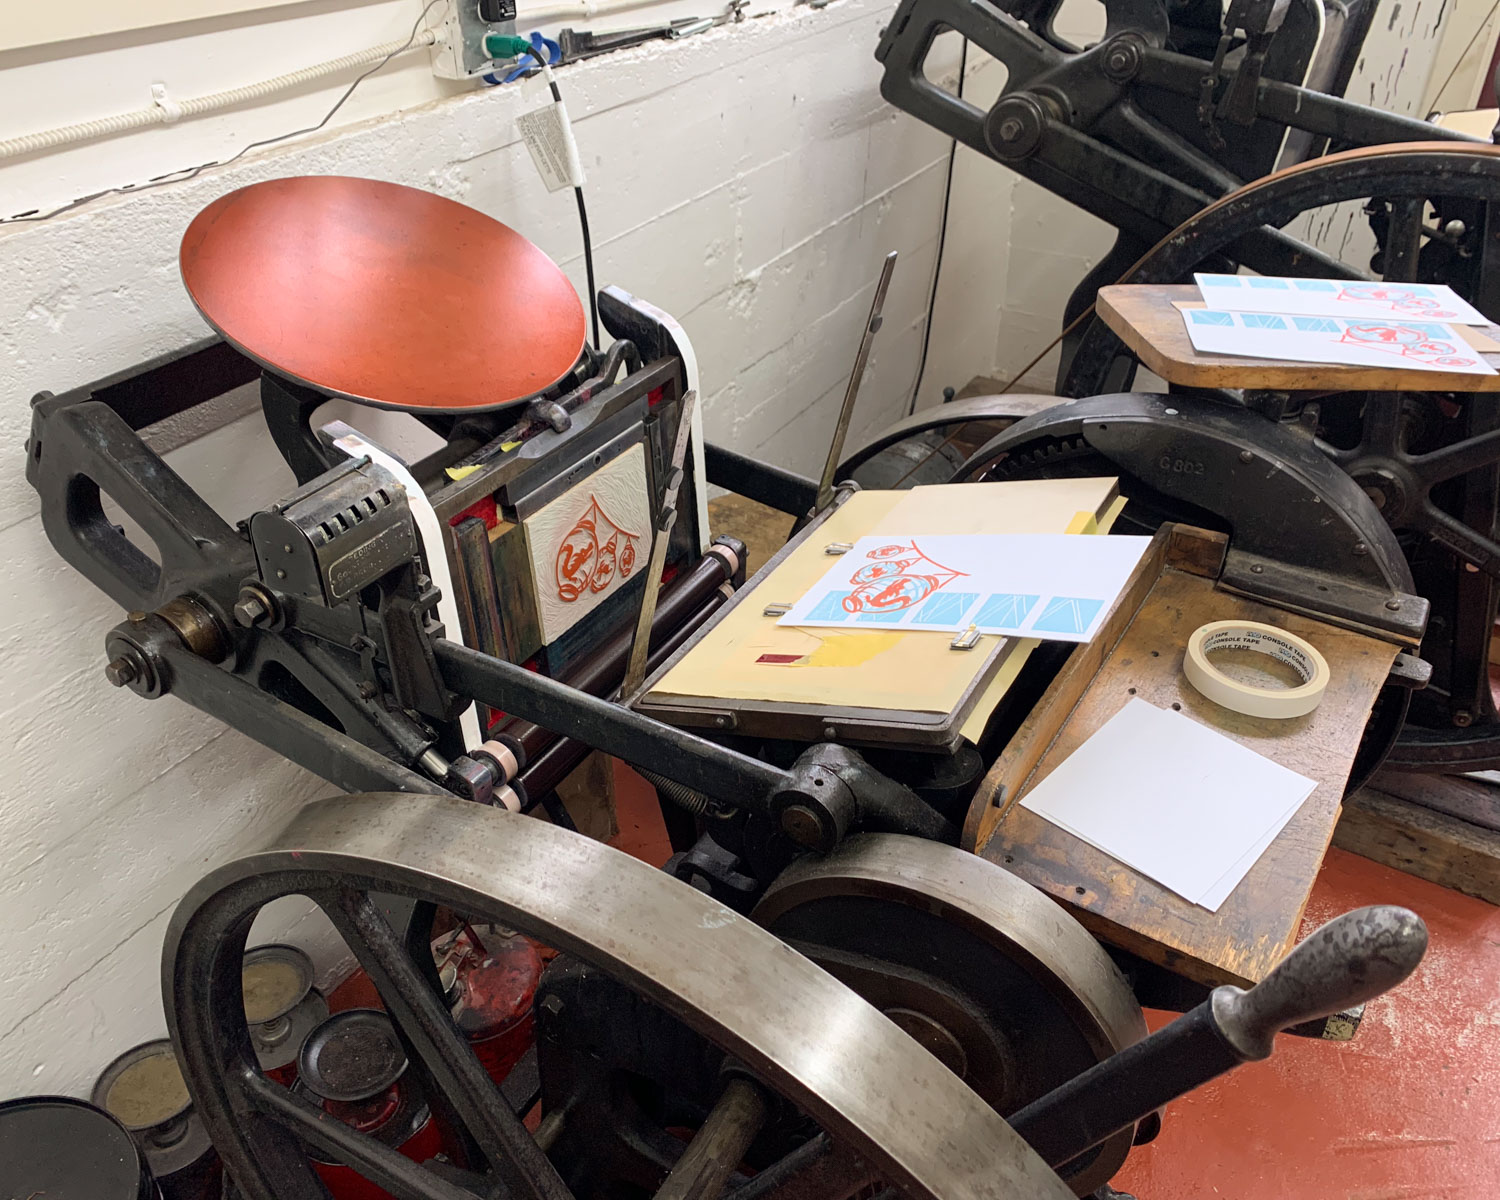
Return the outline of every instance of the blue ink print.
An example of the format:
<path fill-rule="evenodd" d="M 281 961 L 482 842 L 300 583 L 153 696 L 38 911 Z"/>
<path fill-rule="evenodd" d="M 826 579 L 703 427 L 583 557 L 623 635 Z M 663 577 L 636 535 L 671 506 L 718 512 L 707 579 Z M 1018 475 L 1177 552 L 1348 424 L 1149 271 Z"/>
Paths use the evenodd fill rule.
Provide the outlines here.
<path fill-rule="evenodd" d="M 990 596 L 973 619 L 973 623 L 982 628 L 1019 628 L 1041 597 L 1037 595 L 994 593 Z"/>
<path fill-rule="evenodd" d="M 1248 287 L 1267 290 L 1288 290 L 1287 280 L 1275 278 L 1252 277 L 1246 279 Z"/>
<path fill-rule="evenodd" d="M 1279 330 L 1285 330 L 1287 326 L 1281 317 L 1270 314 L 1247 313 L 1242 315 L 1242 321 L 1245 328 L 1259 328 Z"/>
<path fill-rule="evenodd" d="M 1065 634 L 1082 635 L 1088 628 L 1103 605 L 1103 601 L 1098 599 L 1067 597 L 1053 597 L 1047 602 L 1041 615 L 1031 628 L 1035 631 Z"/>
<path fill-rule="evenodd" d="M 912 622 L 915 625 L 950 625 L 959 623 L 963 618 L 964 614 L 981 596 L 977 593 L 941 593 L 926 601 Z"/>
<path fill-rule="evenodd" d="M 1194 324 L 1208 326 L 1232 326 L 1234 322 L 1232 313 L 1213 310 L 1187 310 L 1190 319 Z"/>
<path fill-rule="evenodd" d="M 1325 333 L 1337 334 L 1341 332 L 1341 328 L 1338 322 L 1329 318 L 1319 317 L 1293 316 L 1293 321 L 1297 329 L 1304 332 Z"/>
<path fill-rule="evenodd" d="M 830 592 L 809 611 L 806 618 L 810 621 L 844 621 L 849 619 L 850 615 L 843 607 L 843 601 L 852 593 L 847 592 Z"/>

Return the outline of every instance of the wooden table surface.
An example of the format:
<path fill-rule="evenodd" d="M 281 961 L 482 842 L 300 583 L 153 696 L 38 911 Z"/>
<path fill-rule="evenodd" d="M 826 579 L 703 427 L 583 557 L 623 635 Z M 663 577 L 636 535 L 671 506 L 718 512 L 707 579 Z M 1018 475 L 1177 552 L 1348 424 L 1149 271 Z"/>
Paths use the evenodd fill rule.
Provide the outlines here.
<path fill-rule="evenodd" d="M 1180 302 L 1201 304 L 1201 295 L 1195 285 L 1113 285 L 1099 289 L 1096 312 L 1148 368 L 1167 381 L 1184 386 L 1292 391 L 1431 391 L 1500 392 L 1500 377 L 1412 369 L 1297 362 L 1201 353 L 1193 348 L 1180 310 L 1173 305 Z M 1492 366 L 1500 367 L 1500 353 L 1483 355 Z M 1492 325 L 1483 330 L 1492 337 L 1500 336 L 1500 329 Z"/>
<path fill-rule="evenodd" d="M 1078 649 L 989 771 L 971 807 L 963 844 L 1053 896 L 1098 937 L 1188 978 L 1210 985 L 1257 982 L 1289 951 L 1339 815 L 1346 780 L 1374 699 L 1386 679 L 1398 646 L 1221 591 L 1216 581 L 1223 536 L 1194 531 L 1152 551 L 1096 641 Z M 1025 808 L 1017 801 L 1135 695 L 1161 708 L 1172 708 L 1318 783 L 1313 792 L 1216 912 L 1195 905 Z M 1202 623 L 1228 619 L 1264 622 L 1287 630 L 1315 644 L 1329 662 L 1333 677 L 1320 707 L 1302 718 L 1278 720 L 1242 716 L 1205 699 L 1181 675 L 1187 638 Z M 1213 796 L 1204 795 L 1202 820 L 1213 822 Z"/>

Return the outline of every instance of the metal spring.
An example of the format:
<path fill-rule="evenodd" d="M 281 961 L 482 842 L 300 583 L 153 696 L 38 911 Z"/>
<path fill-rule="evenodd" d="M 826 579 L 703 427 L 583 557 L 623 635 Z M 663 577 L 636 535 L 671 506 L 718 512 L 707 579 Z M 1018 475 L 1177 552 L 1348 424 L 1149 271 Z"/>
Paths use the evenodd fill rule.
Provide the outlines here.
<path fill-rule="evenodd" d="M 671 801 L 690 813 L 699 816 L 708 814 L 712 804 L 710 798 L 678 782 L 656 772 L 637 767 L 637 772 L 658 791 L 659 795 Z"/>

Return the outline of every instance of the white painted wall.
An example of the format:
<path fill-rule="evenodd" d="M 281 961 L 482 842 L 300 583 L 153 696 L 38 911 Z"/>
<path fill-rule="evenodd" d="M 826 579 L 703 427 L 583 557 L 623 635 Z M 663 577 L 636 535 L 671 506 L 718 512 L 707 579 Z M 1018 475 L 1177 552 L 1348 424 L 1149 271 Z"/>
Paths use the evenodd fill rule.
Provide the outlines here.
<path fill-rule="evenodd" d="M 545 193 L 514 133 L 518 89 L 455 95 L 263 152 L 190 182 L 105 200 L 42 224 L 0 227 L 0 448 L 0 612 L 0 723 L 12 748 L 0 808 L 0 1021 L 0 1094 L 83 1092 L 109 1057 L 163 1030 L 156 969 L 163 927 L 181 892 L 214 862 L 260 841 L 301 802 L 330 789 L 174 699 L 147 702 L 105 686 L 101 637 L 121 615 L 50 550 L 21 470 L 30 395 L 79 385 L 205 334 L 176 277 L 176 244 L 190 217 L 218 194 L 264 178 L 300 173 L 342 173 L 394 179 L 460 199 L 523 229 L 582 283 L 572 197 Z M 818 12 L 802 8 L 680 42 L 580 64 L 559 74 L 587 168 L 598 272 L 674 312 L 696 343 L 709 433 L 800 471 L 813 471 L 825 446 L 882 255 L 894 247 L 902 254 L 852 439 L 904 412 L 915 375 L 947 159 L 947 142 L 882 105 L 873 53 L 887 0 L 844 0 Z M 238 517 L 291 484 L 252 416 L 174 452 L 170 460 L 227 515 Z M 189 137 L 150 160 L 154 171 L 220 152 L 185 127 L 151 133 Z M 54 168 L 0 168 L 13 205 Z M 379 41 L 405 20 L 395 4 L 361 10 L 388 23 L 360 35 Z M 112 172 L 131 165 L 108 150 Z"/>

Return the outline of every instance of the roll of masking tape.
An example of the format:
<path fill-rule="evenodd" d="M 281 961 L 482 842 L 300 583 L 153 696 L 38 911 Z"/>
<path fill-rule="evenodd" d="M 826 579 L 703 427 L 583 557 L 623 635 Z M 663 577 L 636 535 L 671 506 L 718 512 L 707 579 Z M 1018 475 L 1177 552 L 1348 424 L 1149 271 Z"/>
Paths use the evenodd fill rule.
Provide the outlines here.
<path fill-rule="evenodd" d="M 1289 718 L 1308 714 L 1318 706 L 1330 680 L 1330 671 L 1325 659 L 1315 647 L 1298 636 L 1266 624 L 1242 621 L 1218 621 L 1200 626 L 1189 638 L 1184 664 L 1186 680 L 1203 696 L 1235 712 L 1255 717 Z M 1247 650 L 1263 654 L 1289 666 L 1303 682 L 1292 688 L 1263 688 L 1240 682 L 1223 673 L 1208 660 L 1211 653 L 1228 650 Z"/>

